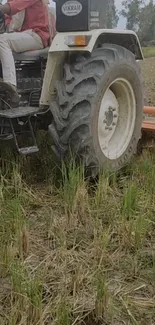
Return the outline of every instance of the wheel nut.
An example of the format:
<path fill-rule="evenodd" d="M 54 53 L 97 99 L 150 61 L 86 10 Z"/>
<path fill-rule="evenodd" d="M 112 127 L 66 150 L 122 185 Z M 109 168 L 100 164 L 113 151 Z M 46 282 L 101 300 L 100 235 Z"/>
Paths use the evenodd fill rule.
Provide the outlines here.
<path fill-rule="evenodd" d="M 109 127 L 109 130 L 112 130 L 112 127 Z"/>
<path fill-rule="evenodd" d="M 103 120 L 103 123 L 106 123 L 106 120 Z"/>
<path fill-rule="evenodd" d="M 116 108 L 112 108 L 113 113 L 115 110 L 116 112 Z"/>
<path fill-rule="evenodd" d="M 117 116 L 117 114 L 114 114 L 113 117 L 116 118 Z"/>
<path fill-rule="evenodd" d="M 106 130 L 110 128 L 108 127 L 107 125 L 105 128 Z"/>
<path fill-rule="evenodd" d="M 117 124 L 114 122 L 111 124 L 114 126 Z"/>

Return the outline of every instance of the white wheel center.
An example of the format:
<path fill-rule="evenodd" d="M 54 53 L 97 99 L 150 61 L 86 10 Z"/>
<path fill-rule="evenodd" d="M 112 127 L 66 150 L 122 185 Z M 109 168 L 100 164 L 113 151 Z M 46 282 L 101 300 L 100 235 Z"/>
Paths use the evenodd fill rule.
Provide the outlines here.
<path fill-rule="evenodd" d="M 120 157 L 125 151 L 131 139 L 133 132 L 135 123 L 136 113 L 136 103 L 134 93 L 132 88 L 130 84 L 127 80 L 123 79 L 116 79 L 105 92 L 101 102 L 98 120 L 98 136 L 100 147 L 104 155 L 108 158 L 112 160 Z"/>
<path fill-rule="evenodd" d="M 113 135 L 114 134 L 118 119 L 118 103 L 115 96 L 112 91 L 108 89 L 105 93 L 104 96 L 104 102 L 102 98 L 102 101 L 100 109 L 100 115 L 98 123 L 98 132 L 101 142 L 100 140 L 101 149 L 103 150 L 108 147 L 109 142 Z"/>

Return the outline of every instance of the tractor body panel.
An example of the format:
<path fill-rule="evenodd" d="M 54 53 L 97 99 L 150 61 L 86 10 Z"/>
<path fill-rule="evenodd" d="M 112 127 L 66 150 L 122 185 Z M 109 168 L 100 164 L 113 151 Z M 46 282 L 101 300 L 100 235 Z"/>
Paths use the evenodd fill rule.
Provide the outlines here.
<path fill-rule="evenodd" d="M 61 78 L 62 73 L 63 69 L 63 64 L 65 57 L 65 52 L 63 51 L 61 52 L 50 52 L 48 55 L 48 56 L 45 73 L 44 76 L 42 88 L 40 100 L 40 107 L 45 106 L 49 106 L 52 100 L 53 92 L 54 94 L 54 89 L 56 85 L 56 82 L 60 80 Z"/>

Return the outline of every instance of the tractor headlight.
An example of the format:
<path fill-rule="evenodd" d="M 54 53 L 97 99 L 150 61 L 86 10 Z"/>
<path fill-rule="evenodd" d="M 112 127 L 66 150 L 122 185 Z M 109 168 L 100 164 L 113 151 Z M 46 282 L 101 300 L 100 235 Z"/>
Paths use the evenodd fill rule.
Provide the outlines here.
<path fill-rule="evenodd" d="M 81 47 L 79 46 L 83 47 L 87 46 L 90 40 L 91 36 L 85 35 L 68 35 L 70 36 L 66 36 L 65 39 L 65 45 L 69 46 L 70 47 L 78 46 Z"/>

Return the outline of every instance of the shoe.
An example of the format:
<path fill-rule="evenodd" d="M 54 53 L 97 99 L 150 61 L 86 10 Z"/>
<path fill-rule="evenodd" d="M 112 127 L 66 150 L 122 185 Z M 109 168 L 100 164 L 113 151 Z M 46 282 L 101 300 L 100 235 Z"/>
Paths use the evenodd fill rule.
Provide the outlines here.
<path fill-rule="evenodd" d="M 15 86 L 8 82 L 4 82 L 3 80 L 0 80 L 0 92 L 4 93 L 5 94 L 6 92 L 6 102 L 9 99 L 11 103 L 12 103 L 17 107 L 18 107 L 20 100 L 20 95 L 18 94 L 16 86 Z"/>
<path fill-rule="evenodd" d="M 5 83 L 10 87 L 9 91 L 10 91 L 12 95 L 11 99 L 13 103 L 17 103 L 15 102 L 19 103 L 20 99 L 20 96 L 17 91 L 17 87 L 13 85 L 10 83 Z"/>

